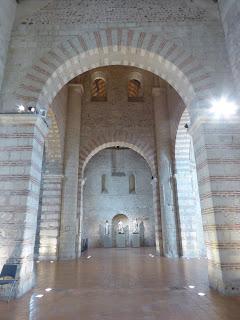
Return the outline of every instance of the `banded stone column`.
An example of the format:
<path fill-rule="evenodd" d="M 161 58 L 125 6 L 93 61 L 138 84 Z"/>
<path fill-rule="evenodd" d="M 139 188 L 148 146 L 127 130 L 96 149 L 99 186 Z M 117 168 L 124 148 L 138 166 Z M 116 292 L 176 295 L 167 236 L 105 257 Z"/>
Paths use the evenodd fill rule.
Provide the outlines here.
<path fill-rule="evenodd" d="M 38 260 L 56 260 L 58 256 L 58 247 L 59 233 L 60 223 L 61 207 L 62 185 L 63 175 L 57 174 L 44 174 L 43 177 L 42 205 L 41 214 L 40 226 L 39 241 L 39 253 Z"/>
<path fill-rule="evenodd" d="M 81 180 L 80 178 L 79 185 L 80 188 L 79 192 L 80 196 L 79 197 L 79 204 L 78 213 L 79 211 L 78 219 L 78 223 L 77 240 L 77 257 L 78 259 L 81 255 L 81 251 L 82 233 L 82 229 L 83 211 L 83 198 L 84 186 L 86 182 L 86 178 L 82 178 Z"/>
<path fill-rule="evenodd" d="M 205 118 L 197 118 L 191 128 L 190 133 L 192 134 L 195 152 L 202 213 L 207 253 L 210 286 L 225 294 L 240 294 L 240 126 L 239 128 L 240 118 L 236 116 L 235 119 L 220 120 Z"/>
<path fill-rule="evenodd" d="M 81 116 L 81 99 L 83 91 L 81 84 L 71 84 L 69 85 L 67 118 L 64 157 L 64 174 L 63 187 L 62 200 L 61 223 L 59 245 L 59 259 L 72 259 L 76 258 L 76 244 L 78 227 L 77 214 L 78 173 L 79 163 L 80 134 Z"/>
<path fill-rule="evenodd" d="M 169 119 L 167 103 L 167 93 L 166 88 L 163 86 L 154 88 L 152 92 L 153 98 L 155 129 L 155 136 L 157 156 L 157 163 L 159 183 L 162 227 L 163 245 L 163 252 L 165 256 L 172 257 L 177 257 L 179 254 L 178 233 L 177 226 L 177 220 L 175 204 L 172 175 L 171 141 Z"/>
<path fill-rule="evenodd" d="M 3 115 L 0 116 L 0 222 L 0 269 L 4 263 L 15 263 L 19 265 L 18 272 L 19 281 L 17 283 L 17 289 L 15 295 L 19 297 L 33 287 L 34 283 L 34 249 L 37 223 L 37 219 L 41 178 L 41 173 L 43 153 L 44 139 L 47 133 L 47 126 L 40 116 L 27 114 Z M 8 292 L 1 292 L 2 297 Z"/>
<path fill-rule="evenodd" d="M 156 248 L 156 252 L 160 254 L 161 255 L 163 255 L 163 248 L 162 229 L 161 214 L 160 203 L 160 199 L 158 177 L 153 177 L 151 184 L 152 184 L 153 192 L 153 207 L 155 219 L 155 232 Z"/>

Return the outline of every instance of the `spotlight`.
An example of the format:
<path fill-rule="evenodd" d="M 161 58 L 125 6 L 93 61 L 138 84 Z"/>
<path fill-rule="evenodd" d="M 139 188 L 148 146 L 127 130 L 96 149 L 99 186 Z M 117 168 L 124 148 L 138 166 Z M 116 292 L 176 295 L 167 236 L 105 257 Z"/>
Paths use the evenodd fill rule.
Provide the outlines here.
<path fill-rule="evenodd" d="M 87 259 L 90 259 L 91 257 L 92 256 L 88 256 Z"/>
<path fill-rule="evenodd" d="M 232 116 L 236 113 L 237 109 L 237 105 L 232 101 L 229 101 L 225 98 L 227 97 L 223 97 L 219 100 L 212 100 L 211 102 L 212 108 L 211 106 L 210 112 L 215 115 L 215 117 L 219 118 L 221 117 L 228 118 Z"/>
<path fill-rule="evenodd" d="M 39 261 L 38 259 L 36 262 L 37 264 L 41 262 Z"/>
<path fill-rule="evenodd" d="M 32 106 L 28 107 L 28 112 L 35 113 L 36 112 L 36 108 L 34 107 L 30 107 Z"/>
<path fill-rule="evenodd" d="M 50 263 L 54 263 L 53 259 L 52 261 L 51 259 Z"/>
<path fill-rule="evenodd" d="M 39 294 L 34 297 L 38 298 L 41 298 L 45 295 L 41 294 Z"/>
<path fill-rule="evenodd" d="M 17 105 L 18 112 L 24 112 L 25 111 L 25 107 L 23 105 L 19 105 L 18 107 Z"/>
<path fill-rule="evenodd" d="M 196 287 L 192 285 L 187 286 L 191 289 L 194 289 Z"/>
<path fill-rule="evenodd" d="M 52 291 L 52 288 L 46 288 L 45 291 L 48 292 Z"/>

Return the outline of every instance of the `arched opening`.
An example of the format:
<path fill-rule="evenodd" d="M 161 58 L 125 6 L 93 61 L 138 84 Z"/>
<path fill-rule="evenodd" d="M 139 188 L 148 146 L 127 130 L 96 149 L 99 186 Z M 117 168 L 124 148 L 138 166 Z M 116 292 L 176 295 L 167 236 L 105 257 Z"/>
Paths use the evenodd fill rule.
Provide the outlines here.
<path fill-rule="evenodd" d="M 122 248 L 129 247 L 129 232 L 130 232 L 129 228 L 130 228 L 129 224 L 129 220 L 127 216 L 125 214 L 119 213 L 120 214 L 116 214 L 112 219 L 112 232 L 113 246 L 118 248 Z"/>
<path fill-rule="evenodd" d="M 92 74 L 91 81 L 91 97 L 92 101 L 106 101 L 107 99 L 107 94 L 106 79 L 105 74 L 101 72 L 95 72 Z"/>
<path fill-rule="evenodd" d="M 118 145 L 117 147 L 113 147 L 103 148 L 92 156 L 84 167 L 84 184 L 82 192 L 83 202 L 83 208 L 81 221 L 82 227 L 81 231 L 82 239 L 88 239 L 89 248 L 130 247 L 151 247 L 155 246 L 155 229 L 156 223 L 153 202 L 152 177 L 152 173 L 145 159 L 135 151 Z M 129 193 L 129 174 L 132 175 L 133 170 L 138 182 L 135 186 L 135 193 Z M 102 193 L 102 177 L 108 178 L 107 193 Z M 119 230 L 122 223 L 122 232 Z"/>
<path fill-rule="evenodd" d="M 106 141 L 124 141 L 126 137 L 131 137 L 130 145 L 133 140 L 138 146 L 143 145 L 142 150 L 149 155 L 152 172 L 152 180 L 154 192 L 154 199 L 153 204 L 154 208 L 156 241 L 157 252 L 165 253 L 162 249 L 163 243 L 162 235 L 168 238 L 165 242 L 170 249 L 170 255 L 177 255 L 177 250 L 175 245 L 177 234 L 177 228 L 176 223 L 168 224 L 166 219 L 163 219 L 166 227 L 163 234 L 162 231 L 160 205 L 160 198 L 158 180 L 156 173 L 156 154 L 154 138 L 151 135 L 151 142 L 147 141 L 150 135 L 146 132 L 153 132 L 154 124 L 153 109 L 148 102 L 153 99 L 150 95 L 152 88 L 151 83 L 155 82 L 153 74 L 151 74 L 151 82 L 145 81 L 144 90 L 148 92 L 149 100 L 139 101 L 147 112 L 143 113 L 145 118 L 139 120 L 136 114 L 141 118 L 142 114 L 135 112 L 135 116 L 131 118 L 128 114 L 113 112 L 108 114 L 114 115 L 124 123 L 123 127 L 127 124 L 126 129 L 122 129 L 122 125 L 115 126 L 115 120 L 111 122 L 106 125 L 101 116 L 97 119 L 88 118 L 94 125 L 94 130 L 91 130 L 91 124 L 88 128 L 88 132 L 94 132 L 94 136 L 84 142 L 80 146 L 79 142 L 75 141 L 75 137 L 80 137 L 79 123 L 75 122 L 75 128 L 73 129 L 70 124 L 70 118 L 75 120 L 82 114 L 77 110 L 76 97 L 76 91 L 81 92 L 77 88 L 78 84 L 85 88 L 81 83 L 73 83 L 70 85 L 71 89 L 71 93 L 68 99 L 76 116 L 76 118 L 68 107 L 67 124 L 67 132 L 65 142 L 65 159 L 75 156 L 76 161 L 78 161 L 77 155 L 85 154 L 94 147 L 96 147 L 95 142 L 101 140 L 105 144 L 105 137 L 111 138 Z M 73 178 L 75 191 L 71 193 L 68 192 L 69 198 L 62 201 L 60 212 L 61 221 L 58 252 L 60 259 L 76 258 L 76 252 L 80 252 L 80 243 L 83 238 L 81 209 L 83 205 L 83 199 L 76 199 L 76 191 L 78 188 L 78 184 L 75 180 L 79 174 L 80 185 L 81 181 L 82 157 L 78 164 L 74 163 L 74 175 L 71 165 L 64 171 L 64 175 L 69 178 L 64 179 L 62 197 L 67 194 L 67 189 Z M 37 105 L 37 109 L 46 108 L 52 101 L 61 86 L 73 77 L 83 71 L 90 70 L 94 67 L 104 65 L 103 61 L 108 65 L 115 64 L 111 68 L 117 68 L 116 64 L 126 64 L 118 57 L 119 52 L 113 51 L 113 56 L 110 61 L 105 60 L 97 60 L 96 64 L 92 63 L 94 59 L 99 59 L 99 55 L 95 53 L 80 55 L 81 62 L 71 57 L 67 62 L 66 66 L 63 66 L 53 74 L 53 78 L 49 77 L 42 89 L 35 92 L 40 92 L 39 96 L 33 100 Z M 159 55 L 152 54 L 151 65 L 145 67 L 146 61 L 146 55 L 150 53 L 146 51 L 144 55 L 140 55 L 138 61 L 128 62 L 134 66 L 139 66 L 157 74 L 163 74 L 164 79 L 169 74 L 169 83 L 172 83 L 182 95 L 188 107 L 196 97 L 194 87 L 189 80 L 179 68 L 175 75 L 176 68 L 170 63 L 166 63 L 166 59 L 159 59 Z M 140 122 L 137 125 L 140 133 L 143 127 L 146 134 L 132 133 L 132 129 L 127 129 L 135 126 L 134 123 L 135 119 Z M 61 83 L 56 84 L 56 80 L 64 69 L 67 69 L 74 64 L 74 68 L 63 74 Z M 87 110 L 87 95 L 84 95 L 78 105 Z M 125 95 L 119 95 L 115 96 L 115 104 L 119 97 L 124 97 L 124 103 L 128 98 L 126 91 L 126 81 L 124 87 Z M 173 202 L 169 205 L 166 201 L 166 207 L 170 212 L 175 210 Z M 17 96 L 20 102 L 25 99 L 26 95 L 23 97 L 18 91 Z M 73 142 L 76 149 L 71 156 L 70 148 Z M 76 222 L 77 220 L 75 214 L 80 216 L 78 228 L 76 228 Z M 174 233 L 174 237 L 171 238 L 171 232 L 167 229 L 170 225 Z M 85 65 L 84 69 L 76 67 L 79 62 Z M 82 123 L 85 124 L 87 118 L 85 113 L 82 117 Z M 79 229 L 76 242 L 75 229 Z M 32 103 L 31 97 L 27 102 Z M 71 164 L 68 160 L 65 165 Z M 111 129 L 105 130 L 110 125 Z M 72 205 L 77 207 L 72 210 Z M 170 183 L 167 189 L 171 189 Z M 74 212 L 73 216 L 68 212 Z M 102 135 L 100 130 L 104 130 Z M 116 89 L 115 93 L 119 93 Z M 108 107 L 112 104 L 108 103 Z"/>

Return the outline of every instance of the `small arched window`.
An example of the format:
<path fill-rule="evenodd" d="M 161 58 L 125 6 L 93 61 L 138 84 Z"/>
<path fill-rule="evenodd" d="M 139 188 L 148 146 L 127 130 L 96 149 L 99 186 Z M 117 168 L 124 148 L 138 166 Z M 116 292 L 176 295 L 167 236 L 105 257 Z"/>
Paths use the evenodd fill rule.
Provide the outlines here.
<path fill-rule="evenodd" d="M 107 99 L 106 81 L 105 79 L 101 77 L 97 77 L 92 81 L 91 92 L 91 96 L 93 101 L 106 101 Z"/>
<path fill-rule="evenodd" d="M 101 193 L 107 193 L 108 192 L 107 189 L 107 185 L 106 187 L 107 181 L 106 173 L 105 175 L 104 173 L 101 177 Z"/>
<path fill-rule="evenodd" d="M 131 194 L 135 194 L 136 192 L 136 186 L 135 175 L 133 174 L 132 173 L 129 177 L 129 193 Z"/>
<path fill-rule="evenodd" d="M 134 72 L 131 74 L 130 75 L 128 83 L 128 100 L 131 101 L 141 101 L 143 98 L 143 89 L 142 80 L 142 76 L 141 74 L 137 72 Z"/>

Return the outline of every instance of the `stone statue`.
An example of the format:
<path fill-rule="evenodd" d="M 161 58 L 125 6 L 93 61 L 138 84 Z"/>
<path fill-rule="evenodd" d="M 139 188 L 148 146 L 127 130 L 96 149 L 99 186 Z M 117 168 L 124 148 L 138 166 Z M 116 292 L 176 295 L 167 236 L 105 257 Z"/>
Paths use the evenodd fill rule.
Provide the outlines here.
<path fill-rule="evenodd" d="M 124 234 L 124 230 L 123 223 L 121 220 L 118 222 L 118 233 L 120 234 Z"/>
<path fill-rule="evenodd" d="M 105 235 L 108 236 L 110 235 L 110 229 L 108 220 L 106 220 L 105 225 Z"/>
<path fill-rule="evenodd" d="M 139 233 L 139 225 L 137 219 L 138 218 L 136 218 L 133 223 L 133 233 Z"/>

